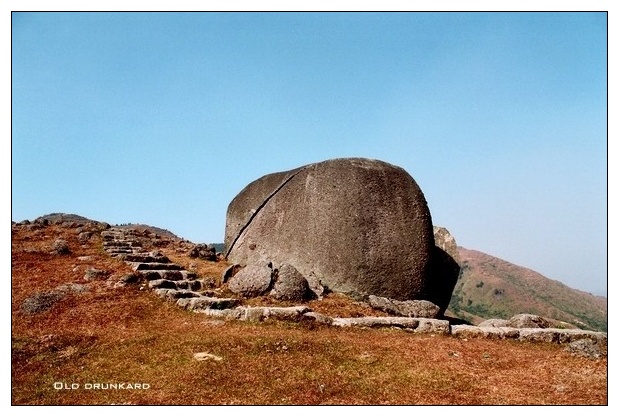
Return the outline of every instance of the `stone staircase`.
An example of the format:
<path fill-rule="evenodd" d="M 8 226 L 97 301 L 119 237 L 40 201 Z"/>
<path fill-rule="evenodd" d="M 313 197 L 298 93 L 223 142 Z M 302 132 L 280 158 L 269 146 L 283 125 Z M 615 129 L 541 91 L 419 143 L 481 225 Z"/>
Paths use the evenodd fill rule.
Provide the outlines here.
<path fill-rule="evenodd" d="M 196 273 L 186 270 L 181 266 L 172 262 L 164 255 L 156 251 L 147 252 L 143 248 L 138 236 L 131 231 L 117 228 L 112 228 L 101 232 L 104 250 L 111 256 L 123 260 L 140 276 L 146 280 L 150 289 L 154 290 L 155 294 L 164 299 L 175 302 L 181 307 L 190 310 L 231 308 L 239 304 L 241 300 L 230 298 L 222 298 L 212 297 L 212 291 L 208 290 L 205 281 L 198 279 Z"/>

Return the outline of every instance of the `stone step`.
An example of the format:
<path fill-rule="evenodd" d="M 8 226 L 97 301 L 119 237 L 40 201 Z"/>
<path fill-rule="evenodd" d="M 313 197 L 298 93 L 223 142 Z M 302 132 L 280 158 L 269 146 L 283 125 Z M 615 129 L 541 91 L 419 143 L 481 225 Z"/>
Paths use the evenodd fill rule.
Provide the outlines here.
<path fill-rule="evenodd" d="M 125 241 L 104 241 L 103 244 L 104 248 L 129 248 L 133 246 L 131 245 Z"/>
<path fill-rule="evenodd" d="M 448 320 L 441 320 L 425 318 L 399 317 L 377 317 L 369 316 L 367 317 L 341 318 L 333 318 L 332 325 L 340 327 L 366 327 L 370 328 L 393 327 L 415 330 L 419 332 L 440 333 L 449 334 L 450 330 L 450 326 Z"/>
<path fill-rule="evenodd" d="M 177 287 L 178 289 L 182 289 L 194 291 L 198 291 L 201 290 L 203 285 L 201 281 L 197 280 L 179 280 L 181 281 L 176 281 Z"/>
<path fill-rule="evenodd" d="M 529 342 L 541 342 L 563 344 L 570 343 L 579 340 L 587 339 L 592 340 L 602 345 L 607 345 L 607 333 L 575 329 L 539 328 L 523 328 L 501 327 L 481 327 L 470 325 L 455 325 L 451 327 L 451 334 L 456 337 L 461 338 L 512 339 Z"/>
<path fill-rule="evenodd" d="M 194 312 L 204 314 L 210 317 L 217 317 L 225 319 L 236 319 L 244 321 L 248 321 L 257 322 L 272 319 L 286 321 L 293 321 L 297 322 L 303 320 L 303 315 L 311 311 L 310 307 L 304 306 L 294 306 L 292 307 L 238 307 L 234 309 L 225 309 L 221 310 L 211 309 L 195 309 Z"/>
<path fill-rule="evenodd" d="M 152 280 L 148 282 L 148 284 L 149 288 L 158 289 L 174 289 L 174 290 L 178 289 L 176 282 L 164 279 L 159 279 L 157 280 Z"/>
<path fill-rule="evenodd" d="M 239 320 L 243 314 L 242 310 L 237 308 L 233 309 L 222 309 L 224 310 L 206 308 L 208 309 L 195 309 L 194 312 L 206 315 L 208 317 L 225 320 Z"/>
<path fill-rule="evenodd" d="M 162 255 L 153 255 L 149 253 L 134 253 L 130 255 L 128 255 L 123 259 L 127 262 L 153 263 L 170 263 L 169 257 Z"/>
<path fill-rule="evenodd" d="M 332 325 L 333 321 L 333 318 L 329 316 L 311 311 L 303 314 L 303 320 L 312 321 L 321 324 L 328 325 Z"/>
<path fill-rule="evenodd" d="M 201 294 L 193 291 L 185 290 L 178 290 L 162 288 L 154 289 L 155 294 L 160 297 L 168 300 L 176 302 L 176 300 L 183 298 L 194 298 L 201 297 Z"/>
<path fill-rule="evenodd" d="M 119 248 L 121 249 L 107 250 L 106 250 L 110 256 L 120 257 L 121 256 L 128 254 L 132 254 L 133 252 L 133 250 L 129 248 L 125 249 Z"/>
<path fill-rule="evenodd" d="M 128 239 L 123 237 L 123 238 L 104 240 L 103 243 L 104 246 L 131 246 L 135 247 L 142 246 L 139 241 L 138 241 L 134 239 Z"/>
<path fill-rule="evenodd" d="M 144 277 L 147 280 L 165 279 L 173 281 L 187 280 L 191 281 L 197 279 L 197 273 L 184 270 L 141 270 L 140 272 Z"/>
<path fill-rule="evenodd" d="M 201 297 L 179 299 L 175 302 L 178 306 L 190 311 L 208 309 L 222 310 L 236 307 L 240 302 L 240 300 L 232 298 L 222 298 L 201 296 Z"/>
<path fill-rule="evenodd" d="M 101 231 L 101 236 L 104 241 L 115 240 L 120 240 L 124 239 L 124 233 L 116 231 Z"/>
<path fill-rule="evenodd" d="M 172 263 L 160 263 L 152 262 L 154 263 L 136 262 L 126 262 L 131 266 L 134 271 L 159 270 L 183 270 L 182 266 Z"/>

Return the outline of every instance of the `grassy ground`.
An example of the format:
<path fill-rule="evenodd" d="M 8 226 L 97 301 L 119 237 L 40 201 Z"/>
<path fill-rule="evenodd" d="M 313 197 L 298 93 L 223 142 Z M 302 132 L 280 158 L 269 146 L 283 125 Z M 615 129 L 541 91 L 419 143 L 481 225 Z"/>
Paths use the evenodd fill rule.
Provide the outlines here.
<path fill-rule="evenodd" d="M 573 357 L 558 345 L 524 343 L 513 341 L 464 340 L 449 337 L 411 334 L 401 330 L 339 329 L 312 324 L 275 322 L 253 323 L 211 320 L 201 315 L 184 311 L 135 286 L 113 289 L 104 280 L 91 282 L 89 292 L 68 295 L 47 311 L 32 315 L 24 314 L 20 308 L 23 301 L 36 292 L 50 290 L 68 282 L 84 283 L 84 270 L 89 266 L 109 271 L 112 281 L 129 272 L 128 266 L 104 254 L 98 237 L 81 246 L 74 228 L 48 226 L 37 230 L 14 229 L 12 240 L 12 341 L 11 394 L 12 404 L 290 404 L 304 405 L 325 404 L 607 404 L 607 361 Z M 323 301 L 314 301 L 310 305 L 314 310 L 336 316 L 367 315 L 367 307 L 333 294 Z M 170 258 L 217 280 L 225 264 L 188 259 L 173 243 L 160 247 Z M 57 237 L 66 239 L 72 252 L 67 255 L 51 255 L 48 250 Z M 94 384 L 109 384 L 148 384 L 148 389 L 94 389 Z M 221 360 L 196 361 L 193 355 L 200 351 L 218 356 Z M 77 258 L 89 255 L 86 261 Z"/>

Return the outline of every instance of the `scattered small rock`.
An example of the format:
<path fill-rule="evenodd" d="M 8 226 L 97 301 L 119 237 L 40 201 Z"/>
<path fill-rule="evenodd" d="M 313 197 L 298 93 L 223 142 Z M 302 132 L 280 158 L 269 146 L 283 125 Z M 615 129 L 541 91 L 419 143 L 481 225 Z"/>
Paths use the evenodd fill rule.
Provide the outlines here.
<path fill-rule="evenodd" d="M 50 309 L 59 301 L 64 298 L 65 294 L 61 292 L 55 291 L 50 291 L 48 292 L 43 292 L 37 293 L 32 296 L 27 298 L 21 305 L 21 310 L 26 314 L 35 314 L 40 313 L 46 311 Z"/>
<path fill-rule="evenodd" d="M 64 293 L 82 293 L 90 291 L 88 285 L 81 284 L 75 283 L 68 283 L 60 285 L 55 290 Z"/>
<path fill-rule="evenodd" d="M 88 291 L 88 286 L 86 285 L 70 283 L 60 285 L 51 291 L 38 292 L 24 300 L 21 306 L 21 310 L 26 314 L 37 314 L 51 309 L 55 304 L 63 299 L 68 293 L 83 293 Z"/>
<path fill-rule="evenodd" d="M 59 255 L 65 255 L 71 253 L 67 241 L 63 239 L 56 239 L 53 244 L 52 247 L 52 253 Z"/>
<path fill-rule="evenodd" d="M 506 327 L 523 328 L 549 328 L 550 324 L 548 320 L 540 316 L 531 314 L 517 314 L 510 318 Z"/>
<path fill-rule="evenodd" d="M 88 242 L 92 236 L 92 233 L 90 232 L 82 232 L 78 234 L 78 242 L 82 244 L 84 244 Z"/>
<path fill-rule="evenodd" d="M 90 267 L 86 271 L 84 277 L 85 280 L 88 281 L 99 280 L 103 280 L 107 279 L 110 273 L 106 271 Z"/>
<path fill-rule="evenodd" d="M 596 341 L 589 339 L 582 339 L 571 342 L 564 350 L 565 350 L 575 356 L 585 357 L 589 358 L 596 359 L 607 356 L 607 348 L 603 349 Z"/>
<path fill-rule="evenodd" d="M 223 358 L 219 356 L 205 352 L 194 353 L 194 359 L 198 361 L 207 361 L 205 360 L 221 361 L 224 359 Z"/>

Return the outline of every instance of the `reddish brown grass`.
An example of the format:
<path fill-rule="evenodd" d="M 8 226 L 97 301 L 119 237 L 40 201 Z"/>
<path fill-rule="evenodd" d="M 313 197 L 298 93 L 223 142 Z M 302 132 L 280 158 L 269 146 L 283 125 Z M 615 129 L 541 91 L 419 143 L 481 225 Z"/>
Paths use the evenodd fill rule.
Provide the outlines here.
<path fill-rule="evenodd" d="M 65 282 L 82 282 L 86 266 L 109 270 L 115 279 L 130 271 L 125 264 L 105 255 L 98 239 L 85 246 L 78 244 L 74 229 L 49 226 L 34 232 L 17 227 L 12 240 L 12 404 L 347 404 L 607 404 L 607 361 L 573 357 L 557 345 L 520 343 L 516 341 L 462 340 L 450 337 L 411 334 L 400 330 L 341 329 L 301 323 L 268 322 L 264 323 L 222 322 L 184 311 L 135 286 L 113 290 L 105 281 L 92 282 L 90 292 L 69 295 L 48 311 L 28 316 L 20 311 L 22 301 L 37 291 L 50 290 Z M 308 303 L 314 310 L 335 316 L 377 314 L 363 305 L 332 294 L 322 300 Z M 201 273 L 218 277 L 226 264 L 192 260 L 176 252 L 173 260 L 187 266 L 192 261 Z M 150 383 L 147 390 L 86 390 L 86 383 Z M 56 237 L 66 238 L 72 251 L 70 255 L 50 255 L 48 250 Z M 220 361 L 196 361 L 192 355 L 198 352 L 208 352 L 224 358 Z M 79 389 L 54 389 L 55 382 L 79 384 Z M 78 261 L 77 256 L 93 256 L 89 262 Z M 257 298 L 248 303 L 266 301 Z M 175 252 L 169 245 L 165 252 Z"/>

